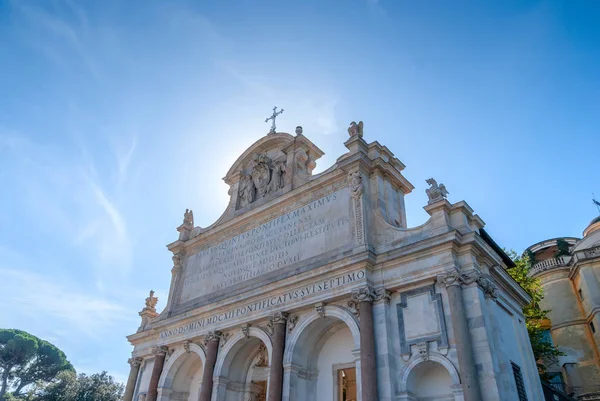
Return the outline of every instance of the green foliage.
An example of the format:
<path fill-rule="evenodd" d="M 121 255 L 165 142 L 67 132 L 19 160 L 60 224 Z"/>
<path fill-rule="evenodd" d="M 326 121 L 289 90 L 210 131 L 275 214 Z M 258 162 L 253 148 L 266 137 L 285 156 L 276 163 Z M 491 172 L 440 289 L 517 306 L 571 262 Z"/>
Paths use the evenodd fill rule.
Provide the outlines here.
<path fill-rule="evenodd" d="M 516 265 L 506 270 L 521 286 L 529 295 L 532 299 L 531 303 L 527 305 L 523 308 L 523 312 L 526 318 L 526 324 L 535 359 L 536 359 L 540 375 L 545 378 L 547 366 L 556 362 L 558 356 L 564 355 L 548 338 L 543 327 L 543 321 L 547 319 L 548 310 L 543 310 L 540 305 L 540 302 L 543 298 L 543 290 L 538 279 L 528 276 L 531 264 L 528 254 L 521 258 L 512 250 L 507 252 Z"/>
<path fill-rule="evenodd" d="M 569 245 L 567 241 L 561 238 L 557 240 L 557 246 L 558 250 L 555 256 L 555 257 L 566 256 L 564 255 L 569 255 Z"/>
<path fill-rule="evenodd" d="M 58 373 L 64 370 L 73 370 L 72 365 L 68 362 L 64 353 L 52 344 L 23 331 L 14 329 L 0 329 L 0 400 L 4 397 L 9 388 L 13 389 L 11 396 L 18 397 L 23 395 L 24 389 L 38 381 L 48 382 L 54 379 Z"/>
<path fill-rule="evenodd" d="M 77 375 L 71 371 L 60 372 L 55 381 L 41 390 L 37 396 L 32 399 L 32 401 L 119 401 L 123 394 L 125 385 L 115 382 L 114 378 L 105 372 L 89 375 L 83 374 Z"/>

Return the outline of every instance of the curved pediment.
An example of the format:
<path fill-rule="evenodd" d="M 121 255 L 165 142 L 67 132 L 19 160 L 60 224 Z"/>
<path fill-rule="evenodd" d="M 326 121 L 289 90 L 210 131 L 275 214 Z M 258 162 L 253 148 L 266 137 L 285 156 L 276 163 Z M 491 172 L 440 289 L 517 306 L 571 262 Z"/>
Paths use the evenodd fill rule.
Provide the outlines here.
<path fill-rule="evenodd" d="M 250 162 L 258 157 L 258 155 L 265 154 L 271 155 L 277 151 L 282 152 L 286 147 L 294 142 L 295 137 L 287 133 L 277 133 L 273 134 L 270 134 L 260 139 L 253 144 L 236 160 L 223 179 L 228 185 L 231 185 L 238 181 L 240 171 L 243 171 Z"/>
<path fill-rule="evenodd" d="M 263 204 L 313 179 L 312 172 L 316 165 L 316 160 L 325 153 L 303 135 L 301 127 L 297 127 L 296 137 L 286 133 L 271 133 L 252 144 L 233 164 L 223 179 L 230 187 L 229 191 L 230 199 L 228 206 L 219 219 L 209 227 L 203 228 L 193 226 L 193 217 L 189 217 L 190 222 L 179 227 L 180 234 L 179 239 L 184 241 L 194 237 L 216 225 Z"/>

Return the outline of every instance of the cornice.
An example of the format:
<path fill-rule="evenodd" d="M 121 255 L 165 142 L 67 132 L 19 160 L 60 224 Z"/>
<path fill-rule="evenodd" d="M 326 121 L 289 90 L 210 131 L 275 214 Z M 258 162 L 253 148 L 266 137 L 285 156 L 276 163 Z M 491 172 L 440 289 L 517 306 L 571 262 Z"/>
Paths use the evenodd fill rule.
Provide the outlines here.
<path fill-rule="evenodd" d="M 221 311 L 226 311 L 241 304 L 254 302 L 265 296 L 265 286 L 255 289 L 251 294 L 247 294 L 241 299 L 238 297 L 229 297 L 215 303 L 201 306 L 181 313 L 175 314 L 159 321 L 153 321 L 151 328 L 143 332 L 137 333 L 127 337 L 130 341 L 137 340 L 142 337 L 142 334 L 151 332 L 154 336 L 160 334 L 160 331 L 174 324 L 181 325 L 187 322 L 191 322 L 209 314 L 213 314 Z M 356 254 L 350 255 L 345 258 L 323 265 L 316 269 L 303 273 L 300 279 L 296 276 L 292 276 L 285 279 L 283 281 L 289 280 L 289 283 L 279 284 L 268 292 L 278 293 L 282 287 L 287 286 L 300 287 L 305 284 L 309 284 L 318 280 L 341 274 L 341 271 L 348 272 L 357 271 L 362 269 L 366 271 L 372 270 L 375 264 L 373 253 L 367 250 Z M 250 321 L 261 320 L 257 317 L 253 317 Z M 270 283 L 267 285 L 272 285 L 276 283 Z"/>
<path fill-rule="evenodd" d="M 531 297 L 527 293 L 508 273 L 505 269 L 498 265 L 495 265 L 490 268 L 490 274 L 495 280 L 497 285 L 501 287 L 505 291 L 509 293 L 514 297 L 520 302 L 522 306 L 529 304 L 531 301 Z"/>

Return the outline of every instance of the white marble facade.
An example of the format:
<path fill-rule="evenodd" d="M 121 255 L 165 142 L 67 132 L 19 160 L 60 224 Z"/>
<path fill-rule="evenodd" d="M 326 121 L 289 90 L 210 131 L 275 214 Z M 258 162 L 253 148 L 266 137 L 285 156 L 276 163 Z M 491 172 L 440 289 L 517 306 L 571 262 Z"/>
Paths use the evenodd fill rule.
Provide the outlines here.
<path fill-rule="evenodd" d="M 172 283 L 165 309 L 158 315 L 152 294 L 143 312 L 141 330 L 127 337 L 133 346 L 132 369 L 124 400 L 240 401 L 253 400 L 470 400 L 519 400 L 513 365 L 519 369 L 528 401 L 544 399 L 521 311 L 529 297 L 504 271 L 510 261 L 485 232 L 483 222 L 465 202 L 449 203 L 445 187 L 431 179 L 428 194 L 430 201 L 424 208 L 431 217 L 423 225 L 407 228 L 404 198 L 414 187 L 402 174 L 405 166 L 383 145 L 363 141 L 361 122 L 349 128 L 348 152 L 339 157 L 334 165 L 320 174 L 311 173 L 323 152 L 297 129 L 296 134 L 271 133 L 256 142 L 240 156 L 223 179 L 230 187 L 231 200 L 223 215 L 210 228 L 194 227 L 192 211 L 187 211 L 177 240 L 167 246 L 173 254 Z"/>

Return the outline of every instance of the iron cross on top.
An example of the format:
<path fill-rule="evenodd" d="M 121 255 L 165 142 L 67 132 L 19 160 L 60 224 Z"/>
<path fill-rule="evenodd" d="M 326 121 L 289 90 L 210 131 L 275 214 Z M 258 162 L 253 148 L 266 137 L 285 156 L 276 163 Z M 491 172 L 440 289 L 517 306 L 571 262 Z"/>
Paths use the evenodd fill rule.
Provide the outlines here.
<path fill-rule="evenodd" d="M 276 110 L 277 108 L 276 105 L 273 109 L 273 114 L 272 116 L 265 119 L 265 122 L 267 122 L 272 119 L 272 123 L 271 128 L 269 133 L 275 133 L 276 127 L 275 121 L 277 116 L 281 114 L 285 110 L 281 109 L 281 110 L 277 112 Z"/>

